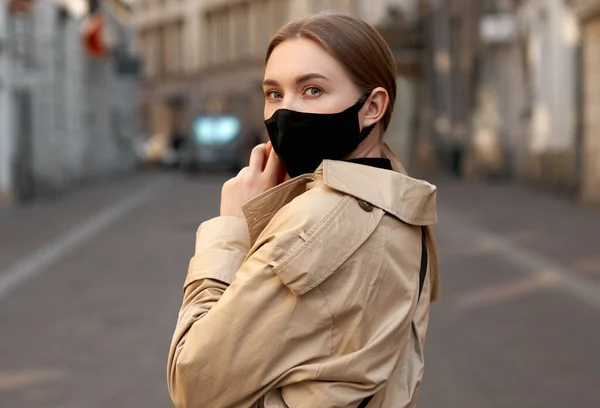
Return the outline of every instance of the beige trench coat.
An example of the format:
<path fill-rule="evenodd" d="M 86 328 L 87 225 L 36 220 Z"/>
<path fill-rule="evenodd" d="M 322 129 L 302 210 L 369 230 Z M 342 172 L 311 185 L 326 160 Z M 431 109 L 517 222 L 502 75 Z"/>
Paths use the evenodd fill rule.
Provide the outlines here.
<path fill-rule="evenodd" d="M 184 285 L 183 301 L 168 358 L 168 388 L 175 406 L 201 408 L 257 407 L 274 408 L 318 408 L 357 407 L 364 398 L 375 395 L 367 407 L 403 408 L 416 406 L 423 373 L 423 351 L 428 322 L 432 287 L 428 271 L 420 299 L 418 293 L 422 246 L 422 226 L 437 222 L 436 189 L 433 185 L 392 171 L 347 162 L 326 160 L 314 174 L 297 177 L 270 190 L 244 205 L 245 218 L 218 217 L 202 224 L 197 233 L 196 247 Z"/>

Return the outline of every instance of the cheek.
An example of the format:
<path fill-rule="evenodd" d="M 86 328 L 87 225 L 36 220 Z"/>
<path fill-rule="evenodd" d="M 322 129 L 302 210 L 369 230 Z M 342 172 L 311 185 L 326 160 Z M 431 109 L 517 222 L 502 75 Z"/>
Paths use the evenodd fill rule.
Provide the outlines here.
<path fill-rule="evenodd" d="M 266 120 L 270 118 L 273 114 L 275 110 L 274 109 L 273 107 L 268 105 L 269 104 L 265 104 L 264 109 L 264 120 Z"/>
<path fill-rule="evenodd" d="M 347 95 L 334 95 L 316 99 L 313 105 L 313 111 L 320 113 L 332 114 L 341 112 L 347 109 L 355 103 L 353 96 L 348 97 Z"/>

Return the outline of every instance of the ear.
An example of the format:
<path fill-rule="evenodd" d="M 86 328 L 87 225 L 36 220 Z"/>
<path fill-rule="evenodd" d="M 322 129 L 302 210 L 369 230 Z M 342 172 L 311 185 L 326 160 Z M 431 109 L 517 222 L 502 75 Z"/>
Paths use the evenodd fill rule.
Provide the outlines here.
<path fill-rule="evenodd" d="M 379 122 L 385 114 L 389 103 L 389 96 L 386 90 L 381 87 L 376 87 L 371 93 L 360 112 L 362 126 L 367 127 Z"/>

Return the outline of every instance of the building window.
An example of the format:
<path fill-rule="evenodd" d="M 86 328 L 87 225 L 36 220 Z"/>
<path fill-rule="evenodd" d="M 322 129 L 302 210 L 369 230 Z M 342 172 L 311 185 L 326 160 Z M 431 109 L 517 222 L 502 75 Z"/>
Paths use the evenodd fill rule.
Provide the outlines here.
<path fill-rule="evenodd" d="M 204 64 L 208 66 L 213 64 L 215 61 L 215 57 L 214 55 L 216 47 L 215 48 L 214 23 L 214 19 L 212 14 L 207 14 L 200 18 L 203 23 L 203 40 L 202 42 L 203 46 L 200 51 L 200 55 L 204 56 L 205 60 Z"/>
<path fill-rule="evenodd" d="M 171 24 L 165 27 L 164 32 L 164 40 L 165 44 L 164 51 L 164 64 L 166 69 L 166 73 L 171 75 L 180 73 L 182 70 L 182 61 L 183 53 L 182 55 L 183 39 L 183 22 L 176 22 L 178 23 Z"/>
<path fill-rule="evenodd" d="M 232 35 L 231 13 L 230 9 L 227 9 L 220 13 L 220 21 L 219 26 L 221 41 L 221 55 L 220 62 L 225 63 L 231 61 L 234 53 L 232 48 L 234 44 L 234 39 Z"/>
<path fill-rule="evenodd" d="M 36 29 L 34 17 L 31 13 L 27 15 L 19 16 L 10 20 L 9 28 L 10 32 L 9 34 L 13 40 L 13 48 L 12 50 L 14 59 L 20 68 L 25 70 L 33 68 L 35 64 L 35 56 L 36 52 L 35 41 L 35 31 Z"/>
<path fill-rule="evenodd" d="M 238 6 L 234 11 L 234 26 L 236 42 L 235 47 L 235 58 L 239 57 L 244 58 L 250 54 L 250 40 L 249 7 L 247 3 Z"/>
<path fill-rule="evenodd" d="M 141 42 L 142 54 L 145 66 L 145 75 L 149 78 L 155 78 L 164 74 L 166 70 L 165 63 L 165 57 L 164 53 L 165 47 L 164 30 L 162 27 L 158 27 L 145 31 L 141 38 Z"/>
<path fill-rule="evenodd" d="M 173 73 L 173 66 L 174 68 L 173 59 L 173 36 L 174 32 L 173 30 L 173 26 L 169 24 L 163 27 L 162 31 L 163 37 L 163 44 L 164 44 L 161 57 L 164 70 L 163 74 L 169 75 Z"/>
<path fill-rule="evenodd" d="M 217 64 L 221 64 L 224 60 L 224 57 L 226 50 L 223 48 L 227 46 L 225 27 L 225 16 L 223 12 L 219 12 L 214 14 L 214 34 L 215 58 L 214 62 Z"/>
<path fill-rule="evenodd" d="M 258 3 L 258 7 L 259 23 L 257 26 L 259 34 L 258 35 L 258 43 L 259 49 L 265 49 L 269 41 L 271 33 L 272 20 L 269 11 L 269 4 L 268 0 L 260 0 Z M 262 22 L 260 21 L 262 18 Z"/>
<path fill-rule="evenodd" d="M 260 42 L 260 49 L 262 50 L 266 49 L 271 39 L 281 27 L 288 22 L 288 1 L 282 0 L 262 0 L 260 6 L 259 13 L 266 23 L 267 24 L 259 24 L 259 28 L 260 32 L 259 36 Z"/>
<path fill-rule="evenodd" d="M 162 77 L 167 73 L 166 64 L 166 57 L 165 59 L 167 45 L 166 38 L 166 32 L 165 27 L 162 26 L 157 29 L 157 40 L 158 44 L 156 57 L 157 71 L 156 75 Z"/>
<path fill-rule="evenodd" d="M 175 63 L 175 72 L 180 73 L 182 72 L 184 67 L 183 60 L 183 53 L 184 35 L 183 30 L 184 32 L 184 26 L 182 22 L 178 22 L 175 26 L 175 36 L 174 40 L 175 44 L 175 53 L 174 57 Z"/>
<path fill-rule="evenodd" d="M 274 23 L 274 27 L 272 28 L 272 32 L 269 37 L 271 37 L 284 25 L 288 22 L 288 2 L 283 0 L 270 0 L 271 4 L 271 17 Z"/>
<path fill-rule="evenodd" d="M 224 9 L 210 10 L 203 17 L 204 34 L 203 50 L 202 54 L 206 57 L 206 65 L 221 64 L 236 61 L 252 55 L 254 51 L 258 51 L 262 54 L 267 43 L 274 32 L 275 22 L 272 16 L 279 16 L 276 23 L 278 28 L 285 20 L 283 11 L 288 9 L 279 5 L 287 2 L 283 0 L 260 0 L 252 2 L 248 1 L 235 4 Z"/>
<path fill-rule="evenodd" d="M 236 39 L 232 34 L 233 27 L 235 23 L 232 24 L 232 17 L 230 8 L 223 10 L 217 10 L 208 12 L 205 16 L 205 47 L 208 65 L 221 64 L 230 60 L 234 55 L 233 48 L 235 45 Z"/>
<path fill-rule="evenodd" d="M 136 44 L 137 48 L 137 52 L 138 52 L 141 58 L 144 63 L 144 76 L 148 77 L 148 62 L 147 39 L 147 31 L 141 31 L 138 36 Z"/>
<path fill-rule="evenodd" d="M 144 59 L 146 66 L 146 76 L 150 78 L 155 77 L 158 73 L 159 62 L 158 45 L 158 40 L 157 31 L 154 29 L 146 31 L 143 42 L 144 46 Z"/>

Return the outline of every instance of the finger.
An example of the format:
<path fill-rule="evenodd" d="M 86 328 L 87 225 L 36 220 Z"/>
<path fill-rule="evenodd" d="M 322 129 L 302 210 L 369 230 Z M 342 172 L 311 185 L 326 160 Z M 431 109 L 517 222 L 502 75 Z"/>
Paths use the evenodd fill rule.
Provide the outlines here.
<path fill-rule="evenodd" d="M 272 152 L 273 154 L 274 152 L 274 157 L 272 166 L 276 168 L 277 168 L 277 179 L 276 183 L 279 184 L 285 181 L 285 177 L 287 176 L 287 172 L 281 161 L 279 157 L 276 153 L 273 148 L 272 142 L 269 140 L 267 143 L 267 148 L 269 151 L 269 158 Z M 267 163 L 268 165 L 268 160 Z"/>
<path fill-rule="evenodd" d="M 238 172 L 238 173 L 234 179 L 235 180 L 235 184 L 239 186 L 240 185 L 243 183 L 250 171 L 248 166 L 243 168 Z"/>
<path fill-rule="evenodd" d="M 236 178 L 231 178 L 224 183 L 222 187 L 222 192 L 230 188 L 236 183 Z"/>
<path fill-rule="evenodd" d="M 282 172 L 286 172 L 278 156 L 272 148 L 270 153 L 269 158 L 266 164 L 264 172 L 265 176 L 271 180 L 275 180 L 275 182 L 279 182 Z"/>
<path fill-rule="evenodd" d="M 254 147 L 251 153 L 249 164 L 249 168 L 252 170 L 256 170 L 262 173 L 265 163 L 265 154 L 266 144 L 262 143 Z"/>
<path fill-rule="evenodd" d="M 263 165 L 265 168 L 268 161 L 269 157 L 272 150 L 272 145 L 268 142 L 265 147 L 265 159 Z M 263 168 L 262 171 L 264 172 L 265 169 Z"/>

